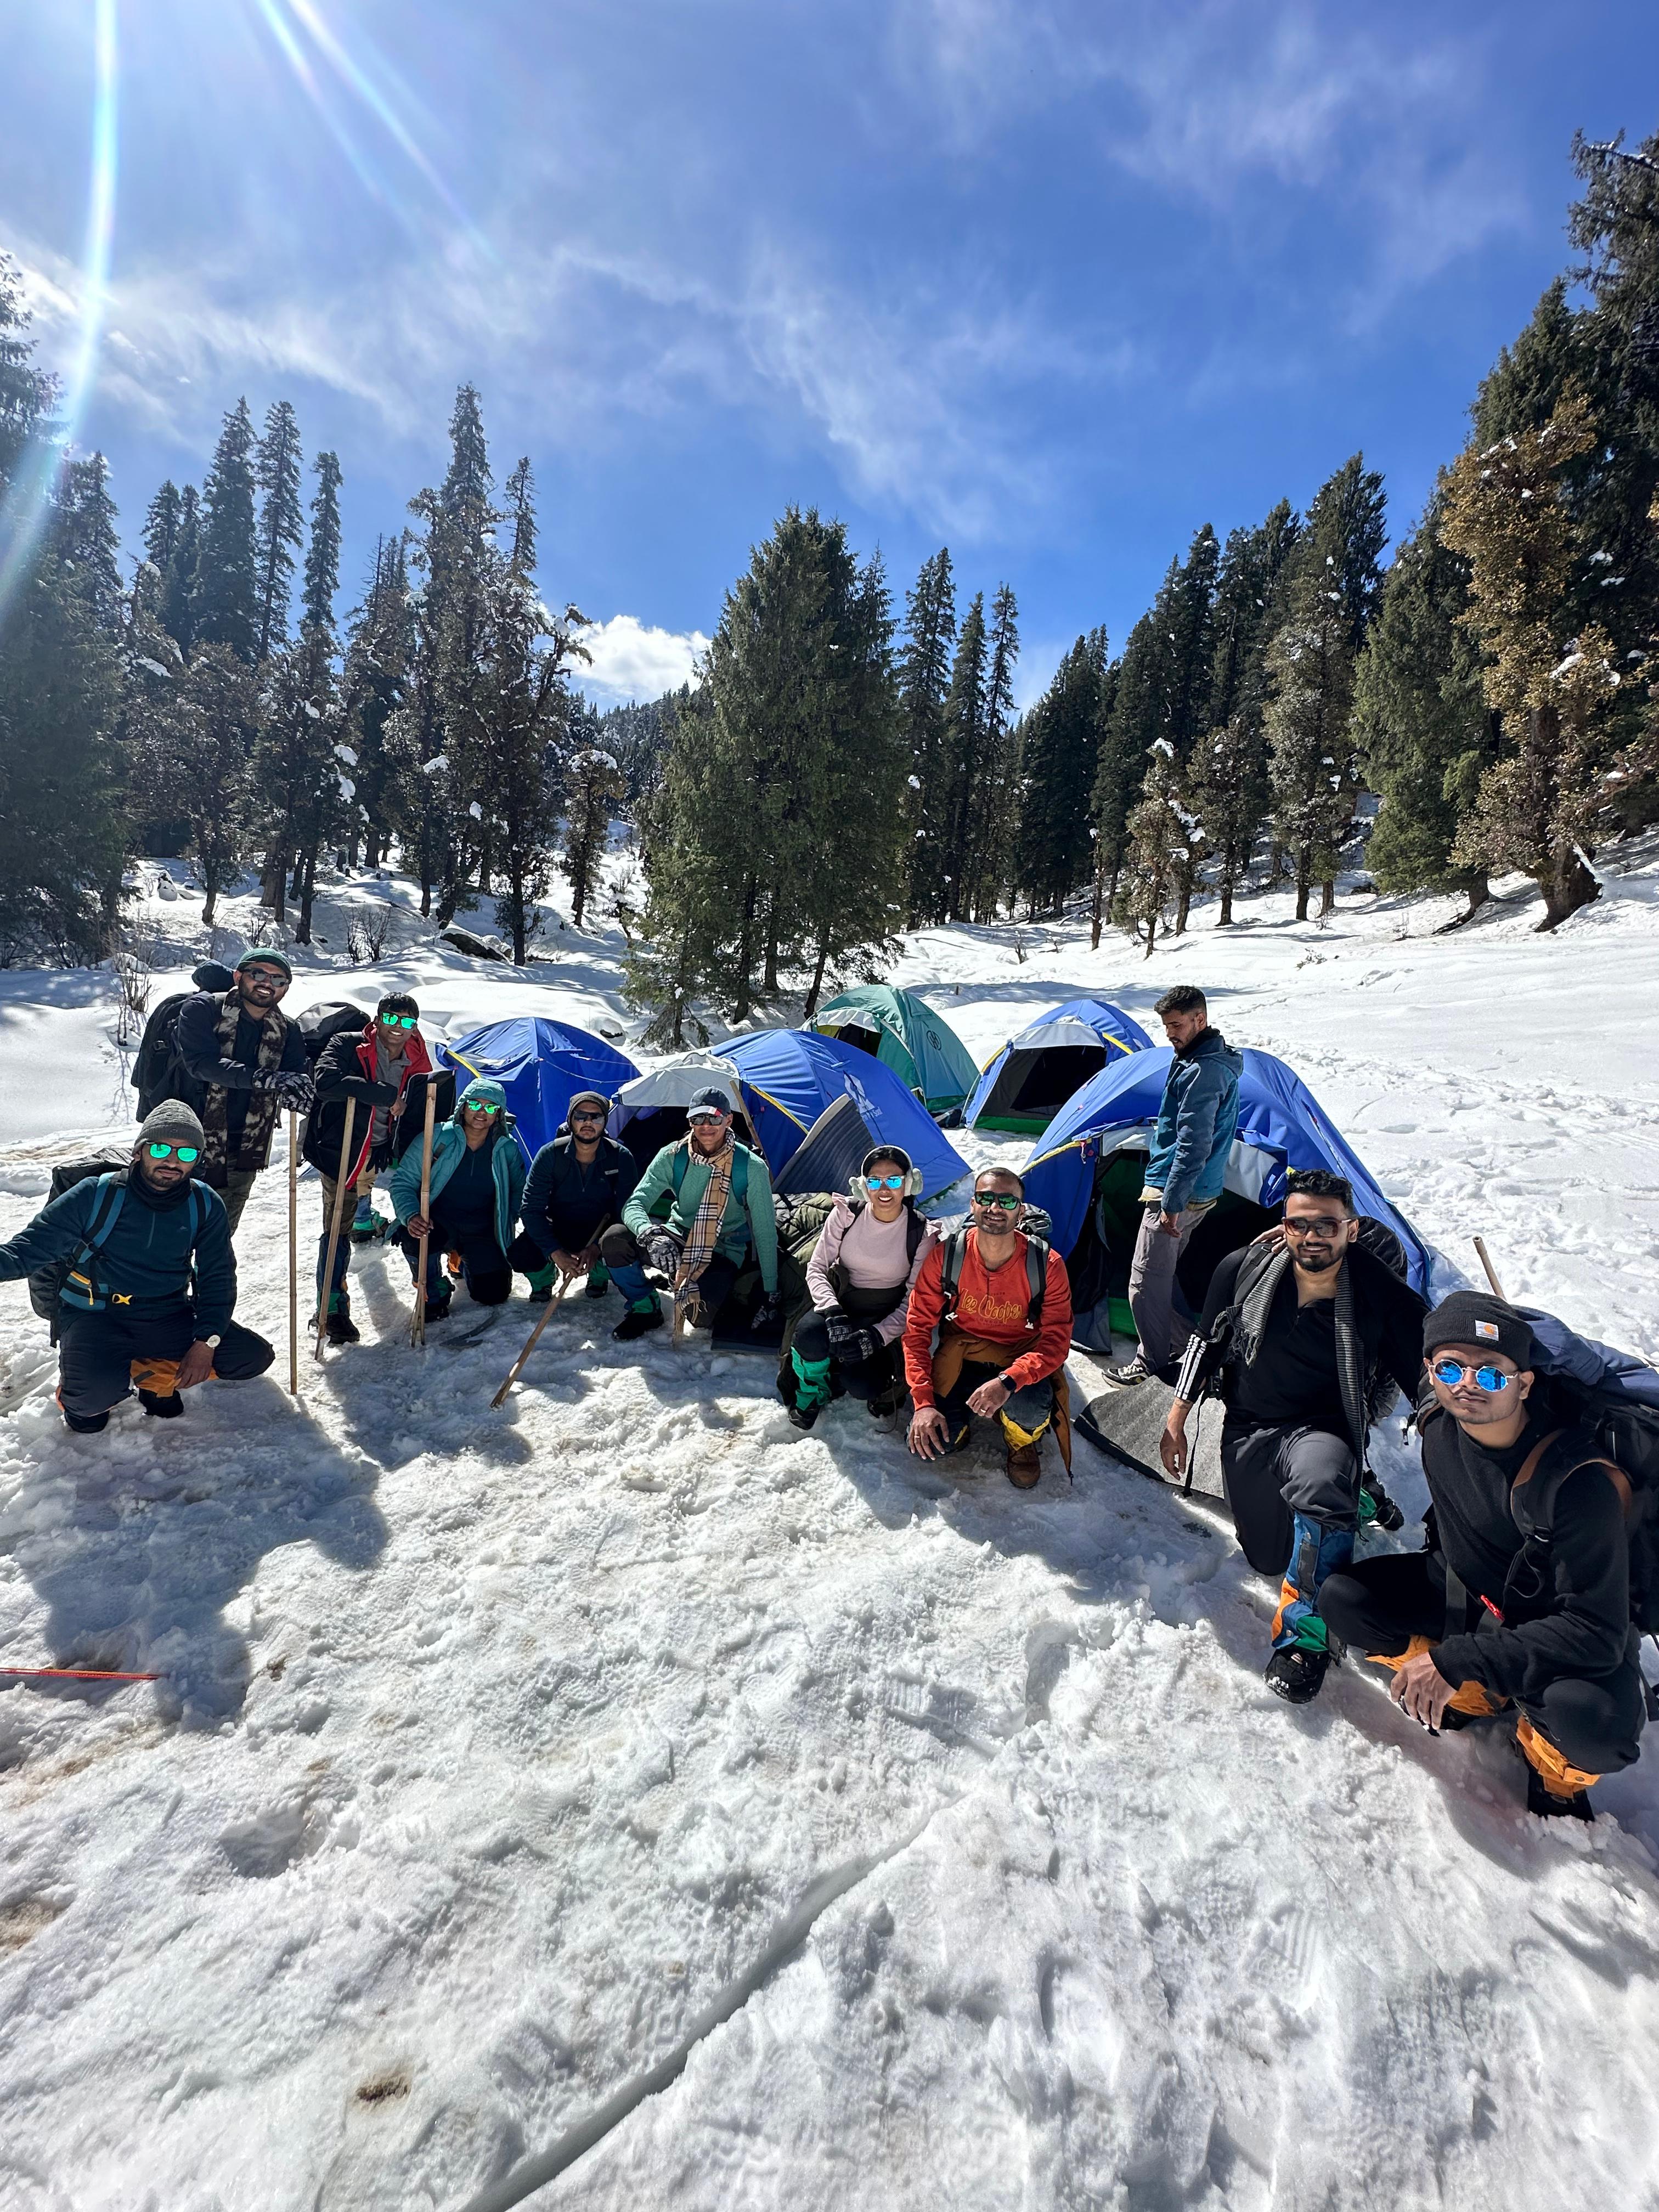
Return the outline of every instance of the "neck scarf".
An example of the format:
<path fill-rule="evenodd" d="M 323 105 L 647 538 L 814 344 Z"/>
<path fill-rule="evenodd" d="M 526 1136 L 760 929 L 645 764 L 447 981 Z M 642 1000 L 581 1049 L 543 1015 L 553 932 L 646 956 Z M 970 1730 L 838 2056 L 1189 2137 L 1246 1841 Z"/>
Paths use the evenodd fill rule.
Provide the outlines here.
<path fill-rule="evenodd" d="M 690 1161 L 707 1166 L 709 1176 L 690 1224 L 675 1284 L 676 1304 L 690 1304 L 697 1281 L 714 1257 L 722 1220 L 730 1195 L 735 1142 L 729 1127 L 720 1147 L 712 1157 L 698 1151 L 689 1134 L 685 1140 Z"/>
<path fill-rule="evenodd" d="M 228 1122 L 228 1090 L 210 1085 L 206 1089 L 200 1114 L 206 1140 L 201 1179 L 216 1188 L 222 1188 L 229 1170 L 262 1170 L 267 1164 L 279 1105 L 274 1091 L 255 1091 L 249 1093 L 246 1115 L 234 1157 L 231 1158 Z M 282 1061 L 288 1025 L 283 1015 L 274 1006 L 264 1015 L 256 1065 L 260 1071 L 276 1070 Z M 232 1058 L 240 1018 L 258 1019 L 242 1006 L 240 993 L 234 988 L 223 1000 L 216 1035 L 221 1058 Z"/>

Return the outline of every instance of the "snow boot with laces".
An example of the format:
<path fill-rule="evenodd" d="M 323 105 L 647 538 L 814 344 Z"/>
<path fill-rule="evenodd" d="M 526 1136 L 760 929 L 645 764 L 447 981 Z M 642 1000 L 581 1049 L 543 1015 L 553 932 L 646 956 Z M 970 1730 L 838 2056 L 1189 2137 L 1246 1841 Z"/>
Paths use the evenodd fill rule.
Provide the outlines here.
<path fill-rule="evenodd" d="M 1267 1686 L 1278 1696 L 1294 1705 L 1310 1703 L 1318 1694 L 1334 1656 L 1328 1650 L 1313 1649 L 1301 1644 L 1292 1644 L 1274 1651 L 1264 1673 Z"/>
<path fill-rule="evenodd" d="M 584 1295 L 590 1299 L 601 1298 L 608 1293 L 611 1280 L 609 1270 L 603 1262 L 597 1262 L 588 1273 L 584 1288 Z"/>
<path fill-rule="evenodd" d="M 361 1333 L 351 1319 L 348 1294 L 342 1291 L 331 1294 L 325 1325 L 325 1340 L 331 1345 L 342 1346 L 361 1342 Z"/>

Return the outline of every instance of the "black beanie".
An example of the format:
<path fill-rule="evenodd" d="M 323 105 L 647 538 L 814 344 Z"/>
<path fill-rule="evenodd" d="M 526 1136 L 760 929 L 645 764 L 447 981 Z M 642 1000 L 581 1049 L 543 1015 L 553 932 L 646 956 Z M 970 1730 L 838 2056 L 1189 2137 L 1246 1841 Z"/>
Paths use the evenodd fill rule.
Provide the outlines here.
<path fill-rule="evenodd" d="M 1534 1343 L 1529 1325 L 1510 1304 L 1488 1293 L 1473 1290 L 1455 1291 L 1426 1317 L 1424 1326 L 1424 1348 L 1426 1355 L 1450 1343 L 1488 1349 L 1502 1353 L 1521 1370 L 1531 1370 L 1534 1364 Z"/>

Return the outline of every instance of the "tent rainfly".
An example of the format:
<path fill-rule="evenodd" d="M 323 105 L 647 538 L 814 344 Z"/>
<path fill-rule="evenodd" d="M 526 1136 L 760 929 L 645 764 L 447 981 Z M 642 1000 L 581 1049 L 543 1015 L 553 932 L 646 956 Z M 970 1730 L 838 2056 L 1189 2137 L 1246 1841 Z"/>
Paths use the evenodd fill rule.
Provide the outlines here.
<path fill-rule="evenodd" d="M 842 1097 L 851 1097 L 872 1143 L 890 1141 L 900 1145 L 922 1175 L 924 1197 L 937 1195 L 969 1172 L 966 1165 L 921 1103 L 894 1072 L 878 1059 L 839 1042 L 802 1030 L 763 1030 L 724 1040 L 722 1053 L 736 1066 L 751 1124 L 775 1179 L 778 1178 L 827 1108 Z"/>
<path fill-rule="evenodd" d="M 1068 1100 L 1103 1070 L 1150 1046 L 1151 1039 L 1139 1024 L 1115 1005 L 1085 999 L 1056 1006 L 1011 1039 L 983 1069 L 963 1110 L 968 1126 L 1041 1136 Z"/>
<path fill-rule="evenodd" d="M 609 1097 L 639 1072 L 634 1061 L 601 1038 L 580 1028 L 538 1017 L 505 1019 L 436 1046 L 437 1064 L 454 1071 L 459 1089 L 476 1076 L 489 1076 L 502 1084 L 519 1142 L 529 1158 L 556 1133 L 563 1122 L 570 1097 L 581 1089 L 593 1089 Z"/>
<path fill-rule="evenodd" d="M 846 991 L 821 1006 L 811 1024 L 816 1032 L 868 1053 L 895 1071 L 932 1114 L 946 1114 L 961 1106 L 978 1079 L 975 1065 L 967 1048 L 943 1018 L 915 994 L 881 983 Z"/>

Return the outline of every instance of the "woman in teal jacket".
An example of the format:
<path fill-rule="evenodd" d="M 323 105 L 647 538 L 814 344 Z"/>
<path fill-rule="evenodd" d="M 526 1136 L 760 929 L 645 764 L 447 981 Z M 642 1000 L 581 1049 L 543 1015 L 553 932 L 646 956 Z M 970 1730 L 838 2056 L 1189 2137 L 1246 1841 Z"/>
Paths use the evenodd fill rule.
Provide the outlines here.
<path fill-rule="evenodd" d="M 418 1271 L 418 1238 L 428 1235 L 426 1319 L 441 1321 L 450 1310 L 452 1291 L 443 1269 L 446 1254 L 459 1255 L 461 1277 L 475 1303 L 499 1304 L 510 1295 L 513 1267 L 510 1261 L 526 1172 L 501 1084 L 481 1077 L 468 1084 L 452 1118 L 434 1131 L 429 1178 L 429 1214 L 420 1215 L 422 1145 L 417 1141 L 406 1151 L 391 1178 L 390 1196 L 398 1226 L 398 1239 L 415 1275 Z"/>

